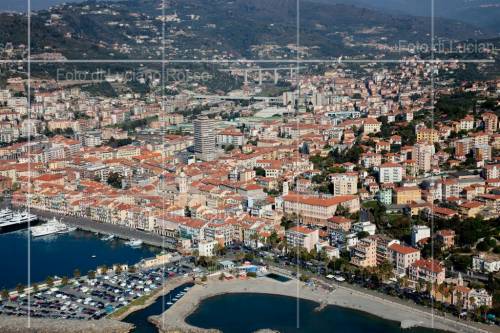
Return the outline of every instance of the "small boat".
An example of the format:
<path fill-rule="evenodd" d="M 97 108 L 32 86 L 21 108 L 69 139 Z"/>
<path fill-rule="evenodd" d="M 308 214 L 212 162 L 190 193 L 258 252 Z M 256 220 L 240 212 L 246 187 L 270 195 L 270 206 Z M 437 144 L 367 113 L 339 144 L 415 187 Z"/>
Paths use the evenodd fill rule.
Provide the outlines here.
<path fill-rule="evenodd" d="M 96 255 L 93 255 L 90 257 L 95 258 L 96 258 Z"/>
<path fill-rule="evenodd" d="M 170 301 L 165 304 L 167 305 L 173 305 L 173 302 Z"/>
<path fill-rule="evenodd" d="M 143 243 L 143 241 L 142 240 L 134 239 L 129 240 L 131 241 L 126 242 L 126 244 L 132 247 L 140 247 Z"/>
<path fill-rule="evenodd" d="M 112 234 L 107 236 L 106 236 L 101 239 L 104 241 L 109 241 L 113 239 L 114 239 L 115 236 Z"/>
<path fill-rule="evenodd" d="M 190 287 L 185 287 L 187 288 L 184 288 L 185 293 L 186 292 L 190 290 Z"/>

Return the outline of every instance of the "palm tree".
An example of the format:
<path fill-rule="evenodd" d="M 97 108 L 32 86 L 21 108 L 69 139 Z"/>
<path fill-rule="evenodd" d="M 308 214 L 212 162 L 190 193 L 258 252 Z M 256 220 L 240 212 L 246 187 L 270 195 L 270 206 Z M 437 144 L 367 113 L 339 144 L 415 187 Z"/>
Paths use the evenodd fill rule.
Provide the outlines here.
<path fill-rule="evenodd" d="M 476 300 L 475 299 L 472 295 L 469 299 L 469 303 L 471 307 L 475 309 L 476 303 L 475 305 Z"/>
<path fill-rule="evenodd" d="M 48 287 L 52 287 L 54 284 L 53 278 L 49 276 L 49 277 L 46 278 L 45 282 Z"/>
<path fill-rule="evenodd" d="M 9 295 L 9 291 L 7 289 L 3 289 L 1 292 L 1 296 L 3 300 L 8 299 Z"/>
<path fill-rule="evenodd" d="M 23 292 L 25 288 L 22 284 L 17 284 L 16 289 L 16 290 L 19 294 Z"/>
<path fill-rule="evenodd" d="M 95 272 L 91 270 L 89 271 L 88 271 L 87 275 L 89 279 L 95 279 L 96 274 L 95 273 Z"/>
<path fill-rule="evenodd" d="M 61 284 L 64 286 L 68 284 L 68 277 L 64 276 L 63 276 L 61 280 Z"/>
<path fill-rule="evenodd" d="M 79 277 L 80 279 L 81 274 L 80 270 L 78 268 L 74 270 L 73 273 L 74 278 L 78 279 Z"/>

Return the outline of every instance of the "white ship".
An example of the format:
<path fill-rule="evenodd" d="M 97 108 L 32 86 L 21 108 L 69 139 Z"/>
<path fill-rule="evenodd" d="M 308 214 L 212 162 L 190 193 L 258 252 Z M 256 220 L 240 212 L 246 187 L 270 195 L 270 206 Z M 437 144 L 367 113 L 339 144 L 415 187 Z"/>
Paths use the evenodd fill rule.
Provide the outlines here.
<path fill-rule="evenodd" d="M 8 208 L 0 210 L 0 223 L 9 221 L 11 220 L 13 216 L 13 212 L 9 209 Z"/>
<path fill-rule="evenodd" d="M 33 237 L 37 237 L 49 235 L 53 234 L 64 233 L 70 231 L 70 229 L 63 223 L 54 218 L 53 219 L 46 223 L 39 226 L 36 226 L 29 229 L 31 229 L 31 233 Z"/>
<path fill-rule="evenodd" d="M 18 230 L 26 227 L 31 223 L 35 224 L 38 220 L 38 217 L 25 211 L 21 212 L 13 212 L 8 209 L 3 209 L 5 210 L 0 211 L 0 233 Z"/>
<path fill-rule="evenodd" d="M 126 243 L 128 245 L 132 247 L 140 247 L 143 243 L 143 241 L 141 240 L 136 239 L 132 239 Z"/>

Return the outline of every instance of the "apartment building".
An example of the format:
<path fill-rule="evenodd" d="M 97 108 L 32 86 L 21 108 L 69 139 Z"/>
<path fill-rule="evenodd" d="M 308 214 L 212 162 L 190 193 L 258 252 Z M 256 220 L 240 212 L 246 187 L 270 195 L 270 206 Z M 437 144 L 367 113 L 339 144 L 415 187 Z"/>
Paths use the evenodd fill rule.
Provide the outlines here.
<path fill-rule="evenodd" d="M 360 267 L 375 267 L 377 264 L 377 242 L 375 238 L 368 237 L 358 241 L 358 242 L 355 246 L 351 248 L 351 264 Z"/>
<path fill-rule="evenodd" d="M 396 187 L 393 191 L 393 203 L 394 203 L 398 205 L 403 204 L 408 204 L 416 201 L 421 200 L 421 191 L 419 187 L 415 186 L 403 186 L 401 187 Z"/>
<path fill-rule="evenodd" d="M 402 245 L 398 244 L 393 244 L 389 246 L 389 261 L 395 265 L 395 275 L 402 276 L 406 275 L 407 270 L 409 266 L 415 262 L 420 259 L 420 250 L 415 248 Z"/>
<path fill-rule="evenodd" d="M 422 282 L 426 283 L 427 282 L 439 284 L 443 283 L 445 279 L 445 269 L 437 260 L 421 259 L 417 260 L 409 266 L 408 271 L 409 279 L 415 283 Z"/>
<path fill-rule="evenodd" d="M 353 195 L 358 193 L 357 182 L 358 184 L 358 177 L 357 173 L 353 172 L 346 173 L 338 173 L 330 175 L 330 179 L 332 183 L 333 187 L 333 193 L 335 196 L 346 195 Z"/>
<path fill-rule="evenodd" d="M 289 248 L 299 247 L 304 248 L 308 251 L 311 251 L 319 240 L 319 230 L 315 230 L 302 226 L 297 226 L 289 229 L 285 232 L 286 239 L 288 244 Z"/>
<path fill-rule="evenodd" d="M 394 183 L 401 182 L 403 177 L 403 169 L 401 165 L 396 163 L 385 163 L 379 166 L 379 182 L 383 184 L 384 183 Z"/>

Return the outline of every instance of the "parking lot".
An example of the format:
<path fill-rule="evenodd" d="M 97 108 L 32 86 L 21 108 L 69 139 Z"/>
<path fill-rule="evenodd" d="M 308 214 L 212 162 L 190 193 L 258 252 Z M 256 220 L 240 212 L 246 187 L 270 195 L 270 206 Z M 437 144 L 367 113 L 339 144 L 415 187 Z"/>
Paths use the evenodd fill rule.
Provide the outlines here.
<path fill-rule="evenodd" d="M 188 269 L 180 265 L 138 271 L 117 273 L 111 272 L 91 278 L 84 277 L 70 280 L 66 285 L 33 292 L 30 296 L 23 294 L 0 301 L 0 314 L 19 316 L 27 316 L 29 312 L 32 317 L 67 319 L 93 320 L 102 318 L 142 296 L 147 295 L 160 288 L 165 280 L 180 274 L 185 275 L 189 273 Z"/>

